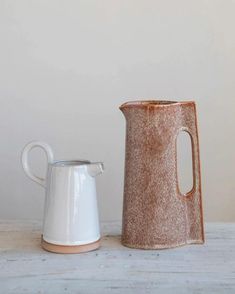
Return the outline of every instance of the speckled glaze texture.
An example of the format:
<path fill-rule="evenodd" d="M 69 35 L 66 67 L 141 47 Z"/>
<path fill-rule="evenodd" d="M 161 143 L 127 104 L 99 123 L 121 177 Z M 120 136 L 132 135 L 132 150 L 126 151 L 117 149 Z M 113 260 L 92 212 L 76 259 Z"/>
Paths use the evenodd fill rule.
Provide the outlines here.
<path fill-rule="evenodd" d="M 138 101 L 125 103 L 120 108 L 126 119 L 126 143 L 125 176 L 122 237 L 122 244 L 129 247 L 147 249 L 157 249 L 170 248 L 187 244 L 195 243 L 199 244 L 204 242 L 203 218 L 202 211 L 200 165 L 196 112 L 196 107 L 194 102 L 154 101 Z M 177 137 L 180 131 L 185 131 L 189 133 L 192 139 L 193 161 L 193 170 L 194 182 L 193 189 L 185 195 L 181 194 L 179 189 L 177 171 Z"/>

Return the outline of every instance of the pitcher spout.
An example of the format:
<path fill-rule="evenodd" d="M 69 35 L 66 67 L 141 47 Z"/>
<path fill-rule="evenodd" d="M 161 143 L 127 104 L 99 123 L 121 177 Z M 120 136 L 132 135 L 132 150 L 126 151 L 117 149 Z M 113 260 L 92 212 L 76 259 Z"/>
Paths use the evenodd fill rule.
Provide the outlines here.
<path fill-rule="evenodd" d="M 104 171 L 104 164 L 101 162 L 97 162 L 99 163 L 92 163 L 87 166 L 88 172 L 90 176 L 95 177 L 103 173 Z"/>
<path fill-rule="evenodd" d="M 123 114 L 125 118 L 127 118 L 127 114 L 129 107 L 128 107 L 130 103 L 129 102 L 125 102 L 127 103 L 122 104 L 119 108 Z"/>

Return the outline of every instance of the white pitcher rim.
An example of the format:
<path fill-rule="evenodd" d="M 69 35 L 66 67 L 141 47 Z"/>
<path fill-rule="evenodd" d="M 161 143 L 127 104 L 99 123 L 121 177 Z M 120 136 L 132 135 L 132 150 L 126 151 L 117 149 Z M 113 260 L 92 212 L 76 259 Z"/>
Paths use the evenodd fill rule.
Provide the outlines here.
<path fill-rule="evenodd" d="M 56 160 L 52 162 L 49 162 L 49 165 L 52 165 L 56 167 L 56 166 L 61 167 L 75 166 L 79 166 L 88 165 L 92 163 L 88 160 L 72 159 L 68 160 Z"/>

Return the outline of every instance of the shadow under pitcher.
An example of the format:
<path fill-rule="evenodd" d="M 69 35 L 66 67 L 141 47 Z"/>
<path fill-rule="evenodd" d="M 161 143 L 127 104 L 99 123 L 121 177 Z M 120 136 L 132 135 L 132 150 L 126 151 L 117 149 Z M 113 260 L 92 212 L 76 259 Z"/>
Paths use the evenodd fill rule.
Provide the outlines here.
<path fill-rule="evenodd" d="M 125 173 L 122 236 L 122 244 L 129 247 L 147 249 L 156 249 L 171 248 L 188 244 L 200 244 L 204 243 L 203 217 L 202 210 L 200 164 L 197 123 L 195 102 L 191 101 L 187 102 L 163 101 L 152 100 L 154 101 L 137 101 L 124 103 L 120 108 L 126 119 L 126 140 Z M 177 137 L 180 131 L 185 131 L 190 135 L 192 144 L 193 176 L 193 189 L 184 195 L 180 192 L 177 171 Z"/>

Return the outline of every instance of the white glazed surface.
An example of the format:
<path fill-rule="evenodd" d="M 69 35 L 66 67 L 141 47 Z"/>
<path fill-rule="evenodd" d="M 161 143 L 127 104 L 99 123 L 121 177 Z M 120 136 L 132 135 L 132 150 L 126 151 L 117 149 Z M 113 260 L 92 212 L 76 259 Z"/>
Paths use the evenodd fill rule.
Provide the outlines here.
<path fill-rule="evenodd" d="M 44 240 L 50 243 L 62 245 L 78 245 L 87 244 L 95 241 L 100 238 L 98 214 L 96 194 L 95 178 L 89 175 L 86 165 L 76 166 L 63 166 L 49 165 L 47 179 L 48 187 L 47 185 L 45 206 L 43 232 L 43 236 Z"/>
<path fill-rule="evenodd" d="M 88 244 L 97 241 L 100 237 L 99 221 L 96 192 L 95 176 L 103 172 L 103 165 L 100 163 L 94 163 L 84 162 L 84 163 L 72 161 L 53 161 L 48 163 L 47 176 L 45 180 L 46 197 L 44 210 L 43 233 L 43 239 L 48 242 L 53 244 L 70 246 Z M 42 142 L 31 142 L 24 148 L 22 155 L 22 164 L 25 171 L 28 176 L 35 181 L 40 184 L 36 176 L 32 176 L 28 163 L 28 152 L 35 147 L 40 147 L 47 153 L 46 145 Z"/>

